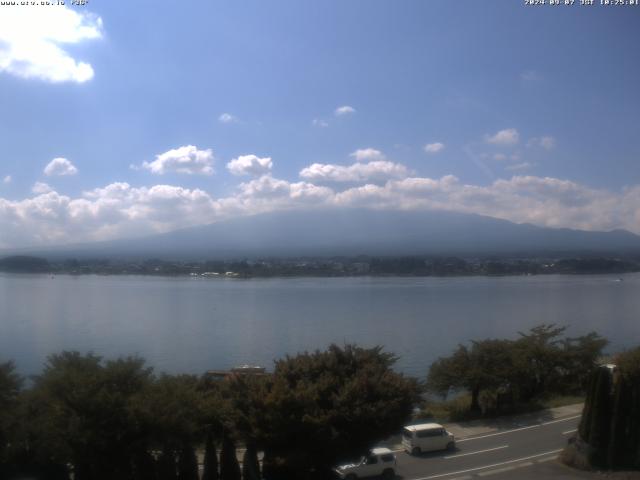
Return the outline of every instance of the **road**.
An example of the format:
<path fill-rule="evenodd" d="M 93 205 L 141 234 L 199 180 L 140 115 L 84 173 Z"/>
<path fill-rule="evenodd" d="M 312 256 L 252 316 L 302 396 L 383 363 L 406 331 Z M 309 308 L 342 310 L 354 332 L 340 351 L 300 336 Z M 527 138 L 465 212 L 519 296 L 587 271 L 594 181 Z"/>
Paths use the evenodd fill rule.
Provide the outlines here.
<path fill-rule="evenodd" d="M 458 440 L 455 451 L 437 452 L 413 456 L 401 451 L 397 451 L 397 478 L 408 480 L 429 480 L 433 479 L 450 480 L 472 479 L 506 472 L 554 460 L 566 444 L 568 438 L 576 431 L 580 415 L 572 416 L 519 426 L 518 427 L 470 437 Z"/>

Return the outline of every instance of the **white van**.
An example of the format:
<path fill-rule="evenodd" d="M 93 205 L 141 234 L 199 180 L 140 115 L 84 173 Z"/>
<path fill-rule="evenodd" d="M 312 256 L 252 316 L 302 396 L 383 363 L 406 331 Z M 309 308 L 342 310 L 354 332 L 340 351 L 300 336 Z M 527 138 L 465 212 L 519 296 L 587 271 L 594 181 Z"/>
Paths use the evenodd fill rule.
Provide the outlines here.
<path fill-rule="evenodd" d="M 442 425 L 434 423 L 425 423 L 416 425 L 404 426 L 402 433 L 402 444 L 405 450 L 411 454 L 416 455 L 425 452 L 438 450 L 451 449 L 455 448 L 455 442 L 454 435 L 447 431 Z"/>

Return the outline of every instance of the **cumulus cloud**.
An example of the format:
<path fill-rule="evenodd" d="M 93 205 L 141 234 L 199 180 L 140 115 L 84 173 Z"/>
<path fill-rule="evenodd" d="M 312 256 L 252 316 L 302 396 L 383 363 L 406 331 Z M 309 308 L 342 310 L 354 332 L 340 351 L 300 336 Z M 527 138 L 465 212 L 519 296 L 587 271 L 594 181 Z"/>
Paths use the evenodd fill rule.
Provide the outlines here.
<path fill-rule="evenodd" d="M 485 185 L 466 184 L 451 174 L 440 178 L 408 177 L 393 179 L 377 184 L 369 183 L 337 190 L 307 181 L 292 182 L 266 174 L 241 184 L 227 197 L 215 198 L 203 190 L 171 185 L 135 187 L 127 183 L 114 183 L 87 191 L 74 198 L 43 187 L 37 189 L 33 197 L 16 201 L 0 198 L 0 247 L 59 244 L 72 242 L 102 240 L 163 232 L 185 227 L 210 223 L 238 216 L 278 210 L 353 207 L 393 210 L 438 210 L 480 214 L 518 222 L 526 222 L 549 227 L 566 227 L 590 230 L 607 230 L 622 228 L 640 233 L 640 184 L 616 191 L 595 189 L 567 180 L 527 175 L 518 175 Z"/>
<path fill-rule="evenodd" d="M 160 175 L 171 172 L 184 174 L 197 175 L 212 175 L 214 172 L 213 164 L 214 160 L 212 149 L 200 150 L 195 146 L 191 145 L 187 145 L 159 154 L 153 162 L 144 162 L 141 168 L 148 170 L 154 174 Z"/>
<path fill-rule="evenodd" d="M 425 152 L 429 154 L 433 154 L 437 153 L 441 151 L 445 148 L 445 144 L 440 142 L 433 142 L 435 143 L 430 143 L 425 145 L 424 148 Z"/>
<path fill-rule="evenodd" d="M 69 176 L 74 175 L 78 173 L 78 169 L 72 164 L 72 162 L 65 158 L 59 157 L 52 159 L 46 166 L 43 171 L 45 175 L 50 176 Z"/>
<path fill-rule="evenodd" d="M 329 124 L 327 121 L 320 119 L 315 118 L 315 119 L 312 120 L 312 125 L 316 127 L 325 128 L 329 126 Z"/>
<path fill-rule="evenodd" d="M 235 116 L 229 113 L 224 112 L 226 113 L 222 113 L 218 118 L 218 122 L 228 124 L 231 123 L 238 123 L 239 119 Z"/>
<path fill-rule="evenodd" d="M 356 111 L 354 107 L 348 105 L 344 105 L 339 107 L 335 109 L 334 114 L 336 116 L 343 116 L 352 114 L 356 113 Z"/>
<path fill-rule="evenodd" d="M 366 163 L 356 163 L 349 166 L 315 163 L 301 170 L 300 177 L 310 181 L 331 182 L 353 182 L 382 181 L 392 178 L 402 178 L 409 175 L 409 170 L 404 165 L 388 161 L 374 161 Z"/>
<path fill-rule="evenodd" d="M 227 163 L 227 169 L 234 175 L 240 176 L 243 175 L 250 175 L 259 176 L 268 173 L 272 168 L 273 163 L 270 157 L 264 157 L 262 158 L 252 154 L 248 155 L 243 155 L 236 158 Z"/>
<path fill-rule="evenodd" d="M 508 146 L 517 144 L 519 140 L 519 135 L 518 131 L 514 128 L 510 128 L 499 131 L 493 135 L 489 135 L 485 136 L 486 142 L 491 144 L 498 145 Z"/>
<path fill-rule="evenodd" d="M 355 158 L 359 162 L 366 161 L 385 160 L 385 155 L 381 151 L 373 148 L 366 148 L 364 149 L 359 149 L 351 153 L 350 156 Z"/>
<path fill-rule="evenodd" d="M 89 63 L 78 61 L 62 46 L 78 44 L 88 40 L 101 38 L 103 26 L 101 18 L 86 11 L 81 11 L 64 6 L 50 7 L 18 5 L 3 7 L 0 17 L 0 70 L 22 78 L 36 78 L 51 82 L 64 82 L 68 81 L 81 83 L 90 80 L 94 75 L 93 68 Z"/>
<path fill-rule="evenodd" d="M 12 181 L 12 177 L 11 175 L 7 175 L 3 178 L 2 183 L 5 184 L 10 184 Z"/>
<path fill-rule="evenodd" d="M 41 182 L 36 182 L 32 187 L 31 189 L 32 193 L 39 195 L 41 194 L 45 194 L 53 191 L 53 190 L 47 183 Z"/>

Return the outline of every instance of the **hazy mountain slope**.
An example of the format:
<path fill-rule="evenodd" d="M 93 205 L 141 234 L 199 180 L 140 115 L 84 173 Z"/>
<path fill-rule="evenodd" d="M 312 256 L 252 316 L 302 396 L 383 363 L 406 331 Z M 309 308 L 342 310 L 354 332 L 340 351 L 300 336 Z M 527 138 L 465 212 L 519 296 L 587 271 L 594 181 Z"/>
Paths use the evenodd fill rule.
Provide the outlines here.
<path fill-rule="evenodd" d="M 614 254 L 640 251 L 640 237 L 622 230 L 607 232 L 590 232 L 567 229 L 552 229 L 514 223 L 489 217 L 445 212 L 410 212 L 359 210 L 327 210 L 308 212 L 278 212 L 240 218 L 209 225 L 190 228 L 159 235 L 127 240 L 122 240 L 35 251 L 50 256 L 75 256 L 193 258 L 221 258 L 251 256 L 347 255 L 476 254 L 529 254 L 593 252 Z"/>

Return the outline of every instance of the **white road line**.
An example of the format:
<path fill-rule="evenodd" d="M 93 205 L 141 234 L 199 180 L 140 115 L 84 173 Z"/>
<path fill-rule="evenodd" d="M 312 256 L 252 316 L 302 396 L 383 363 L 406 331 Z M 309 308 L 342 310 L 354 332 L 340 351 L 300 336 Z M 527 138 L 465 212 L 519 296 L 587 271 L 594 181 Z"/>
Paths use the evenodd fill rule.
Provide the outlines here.
<path fill-rule="evenodd" d="M 453 475 L 457 475 L 473 471 L 482 470 L 489 468 L 497 467 L 514 463 L 520 462 L 531 459 L 535 458 L 554 454 L 563 450 L 558 448 L 558 450 L 550 451 L 534 455 L 529 456 L 507 461 L 494 464 L 477 467 L 459 471 L 440 474 L 425 477 L 421 477 L 412 479 L 413 480 L 429 480 L 448 476 Z"/>
<path fill-rule="evenodd" d="M 547 425 L 561 422 L 575 419 L 581 417 L 581 415 L 574 415 L 576 416 L 569 417 L 551 421 L 545 422 L 540 425 Z"/>
<path fill-rule="evenodd" d="M 567 435 L 573 433 L 577 431 L 577 429 L 574 429 L 570 430 L 562 432 L 563 435 Z"/>
<path fill-rule="evenodd" d="M 556 423 L 561 422 L 572 420 L 581 417 L 581 415 L 574 416 L 565 418 L 542 423 L 509 430 L 501 431 L 493 433 L 480 436 L 460 439 L 455 441 L 458 443 L 474 440 L 486 438 L 494 436 L 502 435 L 519 431 L 536 428 Z"/>
<path fill-rule="evenodd" d="M 478 476 L 481 477 L 503 473 L 509 471 L 514 470 L 519 466 L 515 465 L 517 466 L 511 466 L 505 467 L 498 469 L 478 473 Z"/>
<path fill-rule="evenodd" d="M 484 435 L 475 437 L 467 438 L 456 440 L 456 443 L 459 443 L 468 441 L 481 439 L 495 436 L 502 435 L 515 432 L 535 428 L 537 428 L 541 425 L 534 425 L 530 426 L 514 429 L 508 430 Z"/>
<path fill-rule="evenodd" d="M 459 454 L 442 457 L 445 459 L 451 459 L 461 457 L 478 454 L 492 451 L 502 449 L 508 448 L 508 445 L 502 445 L 504 446 L 500 446 L 488 449 L 466 453 Z"/>
<path fill-rule="evenodd" d="M 556 455 L 553 456 L 536 460 L 537 463 L 541 463 L 551 461 L 556 459 L 559 457 Z"/>

